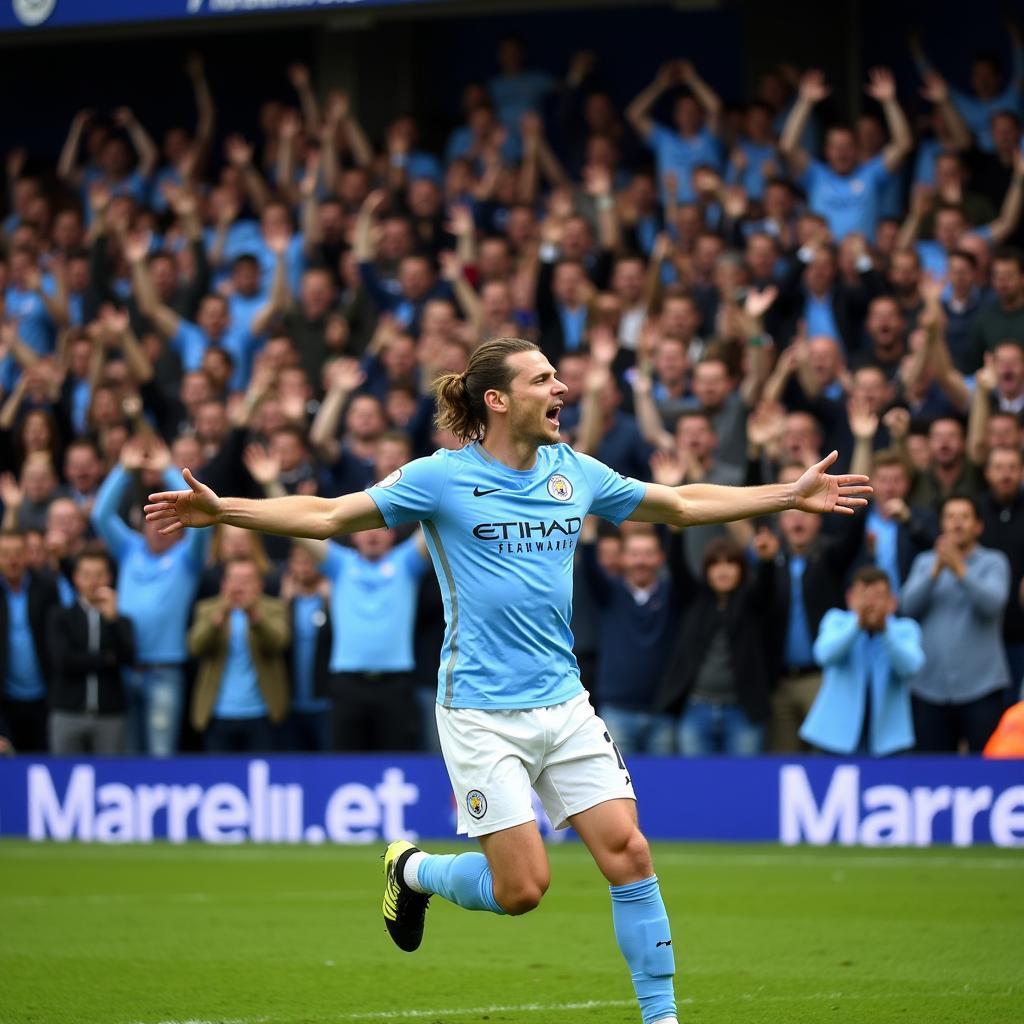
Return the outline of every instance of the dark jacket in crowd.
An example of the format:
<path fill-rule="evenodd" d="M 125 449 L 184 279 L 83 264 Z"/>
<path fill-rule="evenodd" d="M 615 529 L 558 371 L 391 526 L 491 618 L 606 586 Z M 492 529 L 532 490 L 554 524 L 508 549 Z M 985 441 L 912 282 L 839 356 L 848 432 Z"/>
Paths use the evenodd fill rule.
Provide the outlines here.
<path fill-rule="evenodd" d="M 544 354 L 555 365 L 566 350 L 566 340 L 556 301 L 552 289 L 556 262 L 542 260 L 539 266 L 536 289 L 536 311 L 539 329 L 538 343 Z M 612 256 L 608 250 L 601 250 L 592 264 L 585 267 L 589 279 L 599 290 L 606 285 L 611 272 Z"/>
<path fill-rule="evenodd" d="M 324 620 L 317 629 L 314 665 L 314 682 L 313 697 L 325 698 L 330 696 L 329 683 L 330 671 L 329 667 L 333 638 L 330 610 L 326 598 L 324 604 Z M 293 658 L 294 652 L 295 624 L 294 598 L 287 602 L 287 618 L 291 626 L 291 639 L 288 647 L 284 652 L 284 661 L 289 670 L 289 679 L 291 675 L 291 667 L 294 663 Z"/>
<path fill-rule="evenodd" d="M 999 504 L 990 493 L 985 493 L 978 502 L 984 524 L 981 545 L 1001 551 L 1006 555 L 1010 564 L 1010 598 L 1006 607 L 1003 625 L 1003 637 L 1006 644 L 1024 644 L 1024 611 L 1018 598 L 1022 578 L 1024 574 L 1024 495 L 1018 495 L 1010 505 Z"/>
<path fill-rule="evenodd" d="M 832 532 L 821 531 L 805 555 L 806 565 L 802 580 L 802 589 L 811 640 L 818 634 L 822 618 L 830 608 L 845 607 L 845 592 L 849 574 L 862 545 L 867 517 L 862 513 L 839 520 Z M 769 612 L 772 624 L 769 633 L 769 655 L 775 672 L 780 675 L 784 668 L 786 638 L 789 619 L 791 579 L 789 568 L 789 555 L 784 545 L 775 559 L 774 594 Z"/>
<path fill-rule="evenodd" d="M 862 329 L 870 301 L 884 291 L 884 279 L 876 270 L 869 270 L 860 274 L 855 284 L 845 283 L 838 274 L 831 291 L 831 307 L 836 326 L 847 353 L 853 353 L 863 348 Z M 806 295 L 803 283 L 803 274 L 807 265 L 798 259 L 792 259 L 780 281 L 778 297 L 766 320 L 766 328 L 780 345 L 785 345 L 797 334 L 799 320 L 803 319 Z"/>
<path fill-rule="evenodd" d="M 678 620 L 678 609 L 672 581 L 667 577 L 659 578 L 647 603 L 639 604 L 623 580 L 605 573 L 598 562 L 596 543 L 581 544 L 582 565 L 586 581 L 596 606 L 599 634 L 604 640 L 599 646 L 597 665 L 597 690 L 602 702 L 637 711 L 652 711 L 655 693 L 669 655 Z"/>
<path fill-rule="evenodd" d="M 50 704 L 53 709 L 72 712 L 94 711 L 101 714 L 116 714 L 124 711 L 125 703 L 121 668 L 132 664 L 135 656 L 132 623 L 125 617 L 120 615 L 112 621 L 96 613 L 99 620 L 99 637 L 96 651 L 90 651 L 88 613 L 79 601 L 72 605 L 66 608 L 58 606 L 50 610 L 47 623 L 47 633 L 52 669 L 50 680 Z M 95 693 L 90 693 L 89 676 L 96 676 Z"/>
<path fill-rule="evenodd" d="M 676 714 L 683 710 L 695 683 L 710 641 L 720 624 L 726 631 L 733 662 L 738 700 L 745 715 L 753 722 L 765 721 L 770 713 L 769 693 L 774 683 L 773 666 L 766 657 L 769 610 L 775 591 L 776 566 L 774 562 L 758 562 L 722 607 L 710 587 L 691 573 L 679 538 L 674 537 L 669 562 L 683 614 L 681 627 L 676 628 L 677 641 L 661 678 L 656 700 L 656 710 Z"/>

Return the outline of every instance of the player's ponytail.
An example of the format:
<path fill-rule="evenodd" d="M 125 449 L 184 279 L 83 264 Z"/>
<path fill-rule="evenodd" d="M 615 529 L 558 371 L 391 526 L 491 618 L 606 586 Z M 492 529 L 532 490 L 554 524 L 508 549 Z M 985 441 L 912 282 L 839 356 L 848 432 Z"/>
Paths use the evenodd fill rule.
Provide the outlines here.
<path fill-rule="evenodd" d="M 506 364 L 507 357 L 515 353 L 536 350 L 537 346 L 531 342 L 516 338 L 500 338 L 486 342 L 474 351 L 470 358 L 465 372 L 441 375 L 434 384 L 437 408 L 436 421 L 438 428 L 450 430 L 459 440 L 466 442 L 478 440 L 484 436 L 487 420 L 487 409 L 483 397 L 488 390 L 506 390 L 514 375 Z"/>

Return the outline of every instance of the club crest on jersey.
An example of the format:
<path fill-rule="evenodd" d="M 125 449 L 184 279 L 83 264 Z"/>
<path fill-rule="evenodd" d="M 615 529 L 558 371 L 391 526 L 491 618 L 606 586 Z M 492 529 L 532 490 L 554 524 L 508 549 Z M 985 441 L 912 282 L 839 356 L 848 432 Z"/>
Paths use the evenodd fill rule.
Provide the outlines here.
<path fill-rule="evenodd" d="M 475 819 L 479 820 L 485 815 L 487 808 L 487 800 L 482 792 L 474 789 L 468 792 L 466 799 L 467 809 L 470 815 Z"/>
<path fill-rule="evenodd" d="M 396 469 L 376 484 L 375 487 L 386 488 L 394 486 L 402 477 L 402 469 Z"/>
<path fill-rule="evenodd" d="M 570 500 L 573 494 L 573 489 L 571 483 L 563 476 L 559 474 L 554 474 L 549 479 L 547 485 L 547 489 L 550 496 L 560 501 L 566 501 Z"/>

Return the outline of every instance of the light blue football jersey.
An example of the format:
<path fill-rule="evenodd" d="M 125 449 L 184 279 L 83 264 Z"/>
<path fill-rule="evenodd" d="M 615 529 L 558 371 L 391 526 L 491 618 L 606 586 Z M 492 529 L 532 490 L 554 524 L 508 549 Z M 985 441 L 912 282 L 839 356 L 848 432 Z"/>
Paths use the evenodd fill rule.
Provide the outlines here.
<path fill-rule="evenodd" d="M 447 625 L 438 677 L 438 702 L 447 707 L 495 710 L 543 707 L 564 702 L 582 691 L 570 628 L 574 553 L 584 517 L 592 513 L 618 524 L 634 511 L 646 493 L 644 483 L 619 475 L 601 463 L 562 444 L 540 447 L 534 468 L 519 472 L 492 459 L 479 443 L 454 451 L 444 450 L 412 462 L 368 490 L 389 527 L 420 520 L 443 594 Z"/>

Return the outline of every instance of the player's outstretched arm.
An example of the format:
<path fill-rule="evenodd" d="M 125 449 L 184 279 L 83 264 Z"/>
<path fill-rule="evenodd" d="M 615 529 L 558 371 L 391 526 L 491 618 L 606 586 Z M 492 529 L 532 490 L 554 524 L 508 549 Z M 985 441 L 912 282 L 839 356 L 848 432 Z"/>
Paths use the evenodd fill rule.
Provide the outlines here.
<path fill-rule="evenodd" d="M 163 534 L 172 534 L 187 527 L 196 528 L 221 523 L 279 535 L 322 539 L 384 526 L 384 521 L 376 504 L 367 493 L 359 492 L 332 499 L 309 495 L 297 495 L 259 500 L 218 497 L 212 489 L 198 481 L 187 468 L 183 472 L 189 490 L 152 493 L 144 510 L 147 520 L 159 523 Z"/>
<path fill-rule="evenodd" d="M 754 487 L 738 487 L 707 484 L 695 484 L 672 487 L 648 483 L 645 497 L 629 518 L 635 521 L 667 524 L 679 527 L 728 522 L 772 514 L 794 508 L 815 514 L 834 513 L 852 515 L 856 509 L 867 504 L 867 496 L 873 492 L 866 475 L 829 475 L 827 471 L 838 458 L 838 452 L 834 451 L 808 470 L 795 482 Z"/>

